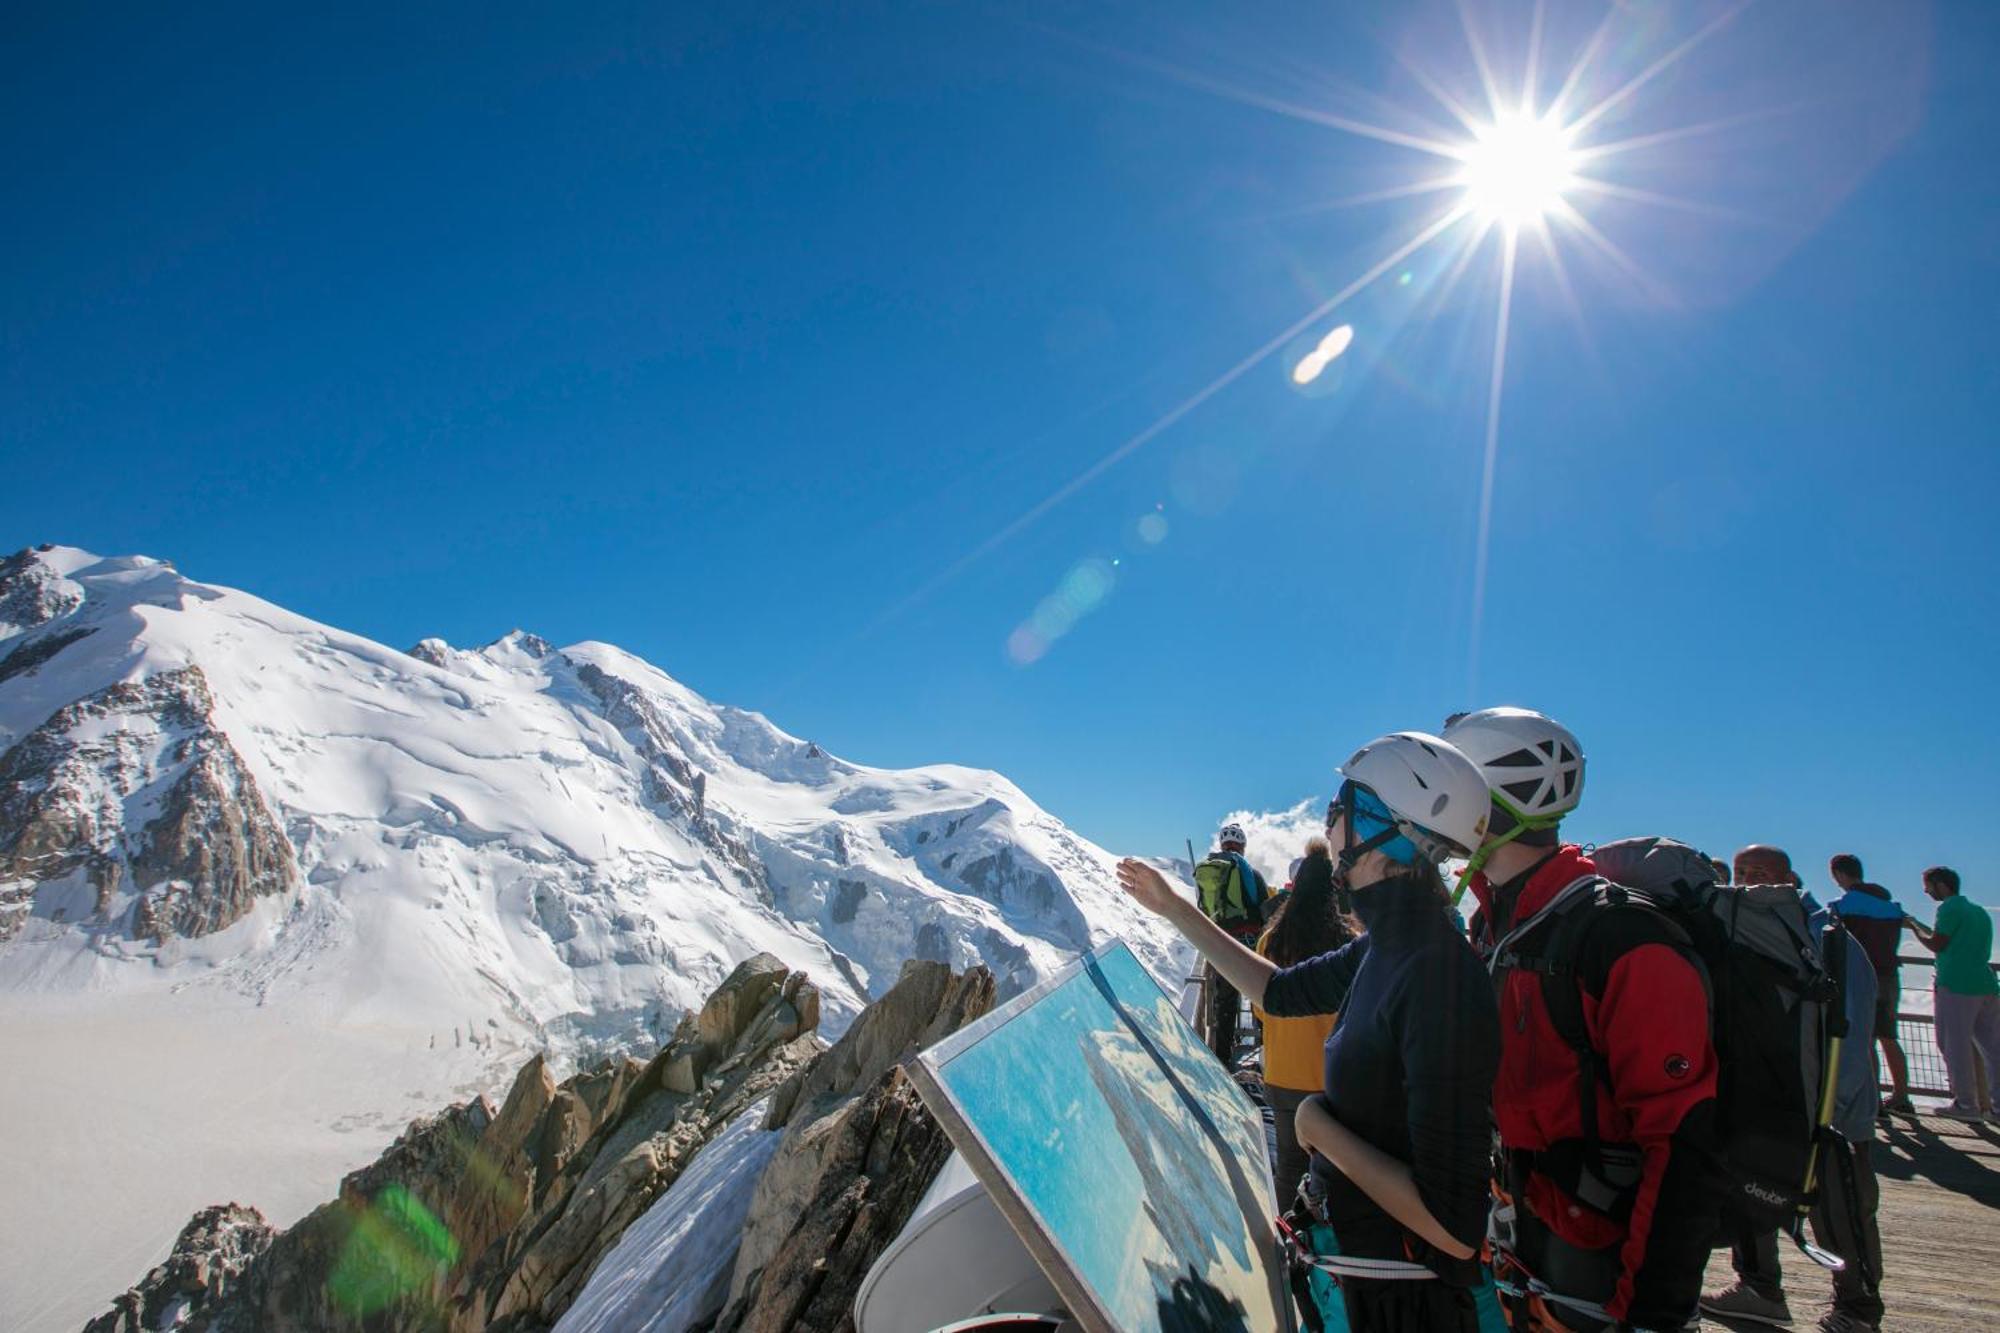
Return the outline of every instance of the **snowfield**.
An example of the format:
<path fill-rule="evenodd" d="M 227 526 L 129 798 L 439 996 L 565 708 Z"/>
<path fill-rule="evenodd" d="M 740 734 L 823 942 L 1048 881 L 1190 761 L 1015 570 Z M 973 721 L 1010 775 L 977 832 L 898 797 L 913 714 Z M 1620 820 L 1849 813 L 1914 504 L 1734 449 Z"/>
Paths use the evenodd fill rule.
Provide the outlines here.
<path fill-rule="evenodd" d="M 810 972 L 823 992 L 826 1035 L 835 1035 L 911 956 L 990 966 L 1008 996 L 1115 934 L 1170 983 L 1188 968 L 1171 930 L 1129 907 L 1114 885 L 1111 854 L 1076 836 L 999 774 L 954 766 L 882 771 L 838 759 L 751 713 L 708 702 L 647 662 L 601 642 L 559 649 L 518 630 L 476 651 L 427 640 L 405 653 L 306 619 L 248 594 L 189 581 L 165 563 L 57 547 L 34 551 L 0 590 L 0 752 L 58 756 L 98 869 L 1 882 L 0 1029 L 12 1069 L 0 1086 L 0 1115 L 17 1147 L 0 1166 L 0 1325 L 27 1333 L 76 1327 L 159 1260 L 194 1207 L 237 1199 L 288 1225 L 387 1145 L 413 1115 L 505 1084 L 531 1051 L 548 1049 L 562 1066 L 659 1039 L 738 962 L 761 949 Z M 133 928 L 150 896 L 141 844 L 160 813 L 186 716 L 118 712 L 38 733 L 59 710 L 113 687 L 196 666 L 213 704 L 206 725 L 228 742 L 296 863 L 293 879 L 214 933 L 151 940 Z"/>

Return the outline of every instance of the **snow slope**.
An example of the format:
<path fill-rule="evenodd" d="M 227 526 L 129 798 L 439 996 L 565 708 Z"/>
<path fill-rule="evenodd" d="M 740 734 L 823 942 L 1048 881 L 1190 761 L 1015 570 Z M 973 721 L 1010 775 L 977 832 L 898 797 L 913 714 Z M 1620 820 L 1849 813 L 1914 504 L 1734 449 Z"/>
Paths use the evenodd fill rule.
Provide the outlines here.
<path fill-rule="evenodd" d="M 737 1250 L 759 1178 L 784 1137 L 784 1131 L 760 1129 L 769 1100 L 763 1100 L 744 1110 L 604 1256 L 574 1303 L 556 1324 L 555 1333 L 677 1333 L 724 1304 Z"/>
<path fill-rule="evenodd" d="M 234 1197 L 287 1224 L 385 1146 L 412 1114 L 503 1083 L 536 1048 L 570 1061 L 656 1039 L 747 955 L 764 949 L 813 974 L 832 1035 L 914 955 L 990 966 L 1007 994 L 1038 981 L 1083 947 L 1117 934 L 1164 978 L 1186 970 L 1168 929 L 1128 907 L 1110 875 L 1115 858 L 1069 831 L 1000 775 L 962 767 L 878 770 L 837 759 L 752 713 L 708 702 L 655 667 L 606 643 L 556 648 L 519 630 L 475 651 L 427 640 L 407 654 L 318 623 L 242 592 L 195 583 L 160 561 L 55 547 L 24 553 L 0 568 L 0 752 L 60 758 L 72 831 L 96 867 L 0 883 L 18 911 L 0 949 L 0 1041 L 16 1065 L 0 1086 L 0 1118 L 22 1150 L 0 1161 L 0 1325 L 29 1332 L 75 1326 L 158 1259 L 193 1207 Z M 220 931 L 155 939 L 134 928 L 150 895 L 145 843 L 185 719 L 105 712 L 56 735 L 43 726 L 60 710 L 108 689 L 191 667 L 207 682 L 208 727 L 241 761 L 243 802 L 267 808 L 295 860 Z"/>

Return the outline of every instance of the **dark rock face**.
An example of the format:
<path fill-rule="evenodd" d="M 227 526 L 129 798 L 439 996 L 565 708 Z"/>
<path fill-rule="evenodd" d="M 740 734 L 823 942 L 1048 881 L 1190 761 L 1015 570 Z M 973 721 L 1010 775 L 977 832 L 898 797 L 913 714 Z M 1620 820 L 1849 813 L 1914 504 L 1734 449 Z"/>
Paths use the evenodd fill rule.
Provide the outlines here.
<path fill-rule="evenodd" d="M 921 924 L 914 936 L 914 951 L 916 959 L 943 964 L 948 963 L 950 956 L 949 941 L 942 926 L 935 921 Z"/>
<path fill-rule="evenodd" d="M 843 879 L 836 882 L 829 909 L 829 916 L 833 922 L 843 924 L 852 922 L 857 915 L 861 903 L 865 900 L 868 891 L 866 881 Z"/>
<path fill-rule="evenodd" d="M 706 776 L 694 767 L 673 730 L 641 689 L 589 662 L 573 662 L 578 680 L 599 704 L 606 719 L 623 733 L 648 763 L 647 799 L 675 811 L 702 843 L 729 862 L 768 896 L 770 889 L 767 869 L 747 844 L 719 825 L 709 812 L 706 801 Z"/>
<path fill-rule="evenodd" d="M 166 1261 L 150 1271 L 139 1284 L 114 1301 L 112 1310 L 87 1324 L 83 1333 L 147 1333 L 160 1327 L 173 1327 L 169 1311 L 178 1305 L 197 1311 L 215 1306 L 233 1293 L 243 1270 L 267 1250 L 276 1234 L 258 1210 L 234 1203 L 209 1207 L 197 1212 L 182 1231 Z"/>
<path fill-rule="evenodd" d="M 407 655 L 438 668 L 448 668 L 450 664 L 448 655 L 449 647 L 443 639 L 433 638 L 425 638 L 407 650 Z"/>
<path fill-rule="evenodd" d="M 867 1272 L 904 1226 L 951 1153 L 949 1141 L 899 1067 L 892 1069 L 825 1128 L 820 1147 L 822 1169 L 818 1185 L 746 1294 L 712 1326 L 719 1333 L 802 1333 L 853 1329 L 853 1306 Z"/>
<path fill-rule="evenodd" d="M 24 629 L 44 624 L 74 611 L 84 601 L 81 592 L 37 557 L 36 550 L 24 549 L 0 561 L 0 621 Z"/>
<path fill-rule="evenodd" d="M 33 637 L 0 659 L 0 683 L 34 670 L 52 659 L 66 647 L 87 637 L 95 632 L 95 627 L 72 626 Z"/>
<path fill-rule="evenodd" d="M 1038 915 L 1050 914 L 1067 903 L 1067 895 L 1048 872 L 1018 862 L 1011 849 L 1003 847 L 997 852 L 966 863 L 959 871 L 960 879 L 977 894 L 999 906 Z"/>
<path fill-rule="evenodd" d="M 731 1121 L 768 1096 L 767 1126 L 787 1131 L 756 1192 L 725 1311 L 708 1317 L 712 1327 L 779 1330 L 847 1328 L 853 1299 L 869 1267 L 903 1225 L 949 1153 L 949 1145 L 901 1072 L 900 1061 L 990 1008 L 995 985 L 983 968 L 958 976 L 935 964 L 917 963 L 829 1049 L 811 1034 L 819 1019 L 818 993 L 805 976 L 762 954 L 743 963 L 650 1061 L 613 1060 L 557 1085 L 540 1057 L 524 1066 L 497 1112 L 483 1097 L 415 1123 L 377 1162 L 343 1180 L 338 1196 L 283 1233 L 273 1233 L 253 1210 L 230 1205 L 196 1214 L 170 1257 L 85 1333 L 141 1333 L 169 1322 L 184 1333 L 249 1333 L 301 1329 L 386 1333 L 546 1333 L 571 1305 L 600 1259 Z"/>
<path fill-rule="evenodd" d="M 183 744 L 188 765 L 163 798 L 161 813 L 142 830 L 139 848 L 130 861 L 134 883 L 149 891 L 136 908 L 134 933 L 151 938 L 205 935 L 239 920 L 259 894 L 283 892 L 296 881 L 297 871 L 291 846 L 267 811 L 255 783 L 234 750 L 218 732 L 204 730 Z"/>
<path fill-rule="evenodd" d="M 449 1228 L 447 1207 L 477 1158 L 479 1143 L 494 1119 L 493 1108 L 482 1097 L 414 1123 L 375 1163 L 343 1179 L 337 1199 L 321 1206 L 271 1241 L 228 1294 L 181 1327 L 223 1333 L 254 1333 L 258 1330 L 352 1327 L 391 1329 L 434 1328 L 453 1262 L 462 1250 Z"/>
<path fill-rule="evenodd" d="M 237 752 L 212 721 L 213 700 L 200 668 L 191 666 L 112 686 L 69 704 L 0 756 L 0 880 L 53 881 L 82 868 L 95 892 L 95 913 L 102 918 L 118 889 L 128 882 L 142 893 L 129 923 L 134 936 L 151 939 L 206 934 L 235 922 L 258 896 L 288 892 L 299 880 L 293 850 Z M 127 800 L 148 787 L 159 792 L 142 827 L 129 827 Z M 32 890 L 10 918 L 0 914 L 0 939 L 14 933 L 32 900 Z"/>
<path fill-rule="evenodd" d="M 957 976 L 941 964 L 912 960 L 892 989 L 862 1014 L 838 1043 L 773 1095 L 766 1128 L 785 1128 L 785 1137 L 757 1186 L 731 1282 L 730 1302 L 713 1327 L 720 1332 L 850 1329 L 853 1301 L 870 1266 L 901 1229 L 951 1152 L 948 1140 L 901 1070 L 902 1061 L 991 1010 L 995 994 L 994 978 L 982 967 Z"/>

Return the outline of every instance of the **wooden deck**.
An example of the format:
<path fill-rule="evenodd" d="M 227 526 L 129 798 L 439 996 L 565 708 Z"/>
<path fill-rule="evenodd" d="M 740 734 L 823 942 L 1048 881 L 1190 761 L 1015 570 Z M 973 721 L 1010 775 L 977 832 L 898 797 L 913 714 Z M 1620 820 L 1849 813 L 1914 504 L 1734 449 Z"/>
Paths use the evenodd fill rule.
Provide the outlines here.
<path fill-rule="evenodd" d="M 1874 1153 L 1882 1194 L 1879 1217 L 1884 1249 L 1884 1329 L 1900 1333 L 1963 1333 L 1967 1330 L 2000 1329 L 2000 1127 L 1968 1125 L 1926 1116 L 1916 1121 L 1901 1117 L 1881 1130 Z M 1830 1278 L 1785 1243 L 1781 1248 L 1794 1329 L 1811 1329 L 1830 1306 Z M 1711 1262 L 1709 1290 L 1724 1286 L 1734 1279 L 1726 1249 Z M 1704 1327 L 1763 1328 L 1767 1326 L 1705 1320 Z"/>

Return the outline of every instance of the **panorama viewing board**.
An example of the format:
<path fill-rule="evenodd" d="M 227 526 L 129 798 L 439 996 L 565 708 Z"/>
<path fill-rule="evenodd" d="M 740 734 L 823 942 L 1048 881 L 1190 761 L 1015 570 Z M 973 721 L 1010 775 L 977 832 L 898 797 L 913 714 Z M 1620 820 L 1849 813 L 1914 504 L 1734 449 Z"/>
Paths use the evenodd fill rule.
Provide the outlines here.
<path fill-rule="evenodd" d="M 1272 1243 L 1273 1196 L 1262 1116 L 1127 947 L 1119 943 L 1098 950 L 917 1057 L 910 1071 L 927 1104 L 1080 1323 L 1094 1333 L 1176 1333 L 1180 1330 L 1290 1330 L 1292 1312 Z"/>

